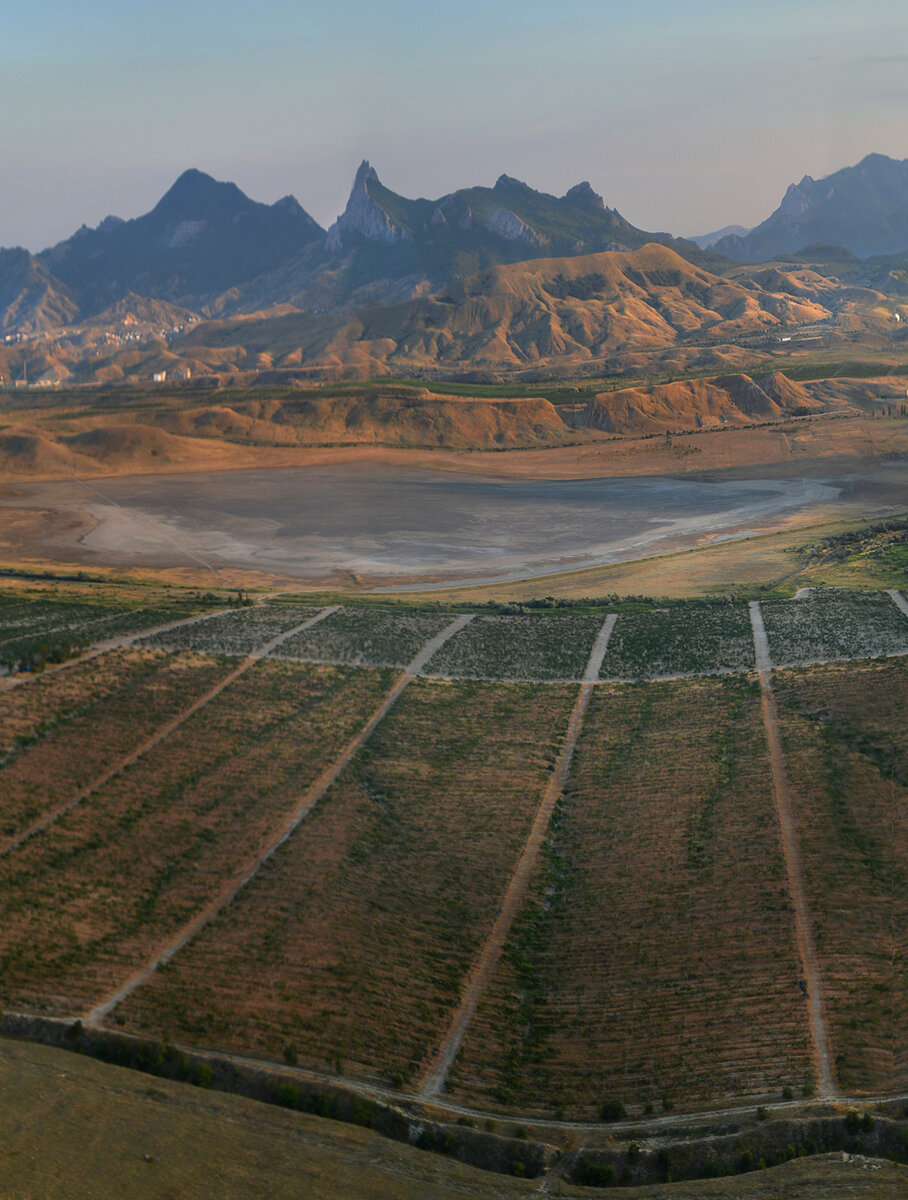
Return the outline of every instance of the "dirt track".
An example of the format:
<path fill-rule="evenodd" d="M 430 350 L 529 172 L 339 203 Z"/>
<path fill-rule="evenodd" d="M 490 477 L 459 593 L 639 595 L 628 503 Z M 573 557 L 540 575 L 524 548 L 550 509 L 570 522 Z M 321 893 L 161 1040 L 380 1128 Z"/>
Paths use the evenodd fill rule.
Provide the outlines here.
<path fill-rule="evenodd" d="M 244 674 L 258 661 L 269 654 L 284 641 L 312 626 L 336 610 L 338 606 L 331 606 L 290 630 L 279 635 L 257 649 L 215 685 L 128 754 L 120 758 L 100 775 L 95 778 L 73 798 L 45 815 L 16 837 L 5 843 L 0 843 L 0 859 L 9 854 L 83 802 L 111 779 L 168 737 L 198 711 L 207 705 L 229 686 Z M 141 635 L 118 639 L 71 662 L 80 662 L 115 646 L 132 644 L 138 636 L 148 636 L 150 631 L 143 631 Z M 161 631 L 193 623 L 199 618 L 193 618 L 188 621 L 172 623 L 158 628 Z"/>
<path fill-rule="evenodd" d="M 791 900 L 794 908 L 796 945 L 806 988 L 809 1027 L 816 1077 L 817 1091 L 820 1098 L 833 1099 L 837 1094 L 833 1054 L 826 1024 L 821 975 L 817 958 L 800 848 L 792 810 L 772 683 L 768 644 L 758 603 L 754 601 L 750 606 L 763 716 L 782 848 Z"/>
<path fill-rule="evenodd" d="M 330 787 L 431 656 L 451 637 L 472 619 L 472 613 L 459 617 L 428 642 L 405 670 L 400 674 L 385 698 L 366 723 L 348 743 L 334 761 L 302 795 L 294 808 L 273 832 L 272 838 L 264 851 L 258 851 L 203 909 L 172 938 L 155 953 L 154 957 L 124 983 L 118 990 L 101 1001 L 85 1017 L 86 1024 L 99 1025 L 112 1010 L 170 959 L 227 906 L 292 834 L 299 824 Z M 334 606 L 323 611 L 302 625 L 272 640 L 251 659 L 244 660 L 244 668 L 285 640 L 336 610 Z"/>
<path fill-rule="evenodd" d="M 497 918 L 487 939 L 473 963 L 463 985 L 460 1003 L 454 1013 L 442 1042 L 424 1072 L 418 1091 L 421 1097 L 428 1098 L 438 1094 L 443 1089 L 446 1078 L 466 1031 L 497 964 L 527 888 L 538 854 L 546 835 L 555 805 L 566 783 L 574 751 L 583 725 L 583 721 L 616 618 L 611 614 L 606 620 L 593 646 L 579 693 L 570 717 L 562 748 L 538 809 L 522 853 L 509 882 Z"/>

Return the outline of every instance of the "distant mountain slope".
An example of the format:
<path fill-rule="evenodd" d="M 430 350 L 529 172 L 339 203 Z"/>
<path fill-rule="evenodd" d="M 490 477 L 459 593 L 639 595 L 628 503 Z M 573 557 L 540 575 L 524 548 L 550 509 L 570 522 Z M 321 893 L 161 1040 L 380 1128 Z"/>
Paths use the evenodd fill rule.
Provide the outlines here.
<path fill-rule="evenodd" d="M 719 230 L 707 234 L 690 236 L 687 240 L 692 242 L 702 249 L 707 249 L 713 246 L 723 238 L 731 236 L 744 237 L 750 232 L 749 228 L 739 225 L 728 225 Z"/>
<path fill-rule="evenodd" d="M 607 205 L 587 182 L 578 183 L 560 197 L 541 192 L 518 180 L 502 174 L 494 186 L 460 189 L 436 200 L 407 199 L 384 185 L 368 160 L 357 171 L 345 210 L 332 226 L 323 245 L 311 247 L 264 278 L 219 299 L 213 310 L 228 314 L 259 310 L 274 302 L 290 303 L 300 308 L 352 311 L 374 304 L 408 300 L 496 265 L 547 257 L 633 249 L 654 242 L 669 245 L 701 266 L 719 261 L 688 242 L 638 229 Z"/>
<path fill-rule="evenodd" d="M 822 243 L 845 248 L 860 257 L 908 252 L 908 159 L 899 161 L 880 154 L 870 154 L 854 167 L 848 167 L 820 180 L 805 176 L 800 182 L 789 187 L 778 209 L 765 221 L 745 236 L 729 236 L 719 239 L 711 248 L 716 252 L 741 261 L 759 262 L 799 251 L 808 246 Z"/>
<path fill-rule="evenodd" d="M 82 228 L 75 235 L 38 255 L 43 266 L 74 292 L 85 314 L 109 307 L 129 292 L 197 307 L 200 298 L 221 293 L 265 273 L 312 242 L 324 239 L 324 232 L 290 195 L 270 206 L 250 200 L 235 184 L 219 182 L 198 170 L 185 171 L 150 212 L 129 222 L 108 216 L 96 229 Z"/>
<path fill-rule="evenodd" d="M 0 328 L 4 333 L 13 330 L 25 333 L 38 333 L 72 323 L 78 318 L 78 305 L 70 289 L 52 274 L 41 261 L 22 248 L 0 249 Z"/>
<path fill-rule="evenodd" d="M 370 306 L 350 315 L 295 312 L 202 323 L 170 347 L 175 354 L 219 369 L 228 360 L 236 369 L 317 366 L 363 377 L 416 370 L 474 369 L 506 371 L 542 364 L 580 366 L 619 351 L 660 349 L 692 341 L 720 341 L 789 324 L 823 321 L 831 314 L 822 302 L 826 293 L 790 283 L 780 271 L 774 291 L 717 277 L 691 264 L 666 246 L 648 245 L 634 251 L 534 260 L 494 266 L 426 296 L 398 304 Z"/>

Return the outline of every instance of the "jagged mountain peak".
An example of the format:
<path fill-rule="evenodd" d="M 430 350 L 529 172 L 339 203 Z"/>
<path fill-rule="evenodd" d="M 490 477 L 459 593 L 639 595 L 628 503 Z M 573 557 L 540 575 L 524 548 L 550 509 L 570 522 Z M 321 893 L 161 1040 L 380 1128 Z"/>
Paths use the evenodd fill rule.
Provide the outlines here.
<path fill-rule="evenodd" d="M 216 210 L 236 212 L 247 210 L 253 203 L 235 183 L 219 181 L 194 167 L 183 172 L 154 207 L 151 214 L 168 218 L 176 216 L 188 219 L 212 215 Z"/>
<path fill-rule="evenodd" d="M 568 189 L 563 198 L 564 200 L 592 205 L 600 209 L 605 209 L 603 197 L 596 192 L 588 181 L 583 181 Z"/>
<path fill-rule="evenodd" d="M 368 159 L 363 159 L 355 175 L 353 186 L 354 190 L 364 190 L 369 182 L 381 183 L 375 169 L 371 164 Z"/>
<path fill-rule="evenodd" d="M 535 190 L 523 181 L 505 174 L 501 174 L 494 185 L 495 190 L 504 190 L 530 192 Z"/>

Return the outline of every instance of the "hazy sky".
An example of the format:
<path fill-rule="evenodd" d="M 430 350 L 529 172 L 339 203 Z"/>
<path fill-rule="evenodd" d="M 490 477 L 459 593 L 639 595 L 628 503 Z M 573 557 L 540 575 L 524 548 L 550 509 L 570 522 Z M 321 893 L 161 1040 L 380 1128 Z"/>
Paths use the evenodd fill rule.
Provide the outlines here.
<path fill-rule="evenodd" d="M 328 4 L 289 0 L 131 0 L 32 0 L 5 7 L 0 38 L 0 159 L 3 165 L 0 243 L 39 249 L 112 212 L 127 218 L 148 210 L 185 167 L 196 166 L 266 202 L 290 192 L 325 226 L 343 208 L 357 163 L 368 156 L 385 184 L 406 195 L 436 197 L 459 186 L 492 183 L 502 171 L 557 194 L 584 178 L 638 227 L 682 233 L 702 233 L 729 223 L 754 224 L 772 212 L 787 185 L 807 172 L 819 178 L 874 151 L 908 158 L 908 4 L 892 0 L 559 0 L 332 0 Z"/>

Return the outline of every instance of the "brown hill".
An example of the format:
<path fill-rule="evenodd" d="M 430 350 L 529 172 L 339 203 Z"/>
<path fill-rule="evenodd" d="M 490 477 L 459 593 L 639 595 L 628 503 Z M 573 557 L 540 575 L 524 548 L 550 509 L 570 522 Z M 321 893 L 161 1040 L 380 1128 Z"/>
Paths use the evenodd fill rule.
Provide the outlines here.
<path fill-rule="evenodd" d="M 611 252 L 568 258 L 535 260 L 490 268 L 438 293 L 401 304 L 371 307 L 349 316 L 297 312 L 202 323 L 172 347 L 176 353 L 224 370 L 226 350 L 234 368 L 307 365 L 362 377 L 418 370 L 484 369 L 505 372 L 548 363 L 567 370 L 600 361 L 617 352 L 654 351 L 693 342 L 720 342 L 789 325 L 812 323 L 830 318 L 830 311 L 815 299 L 786 292 L 770 292 L 716 276 L 690 264 L 669 248 L 654 243 L 632 252 Z"/>
<path fill-rule="evenodd" d="M 567 428 L 554 406 L 543 398 L 492 400 L 436 396 L 422 390 L 402 388 L 341 397 L 305 396 L 236 402 L 144 415 L 134 423 L 97 416 L 79 419 L 50 417 L 41 425 L 20 426 L 0 431 L 0 473 L 13 477 L 36 475 L 95 474 L 182 469 L 211 469 L 226 465 L 253 465 L 257 448 L 299 448 L 327 446 L 363 446 L 467 450 L 538 449 L 591 440 L 596 434 Z"/>
<path fill-rule="evenodd" d="M 774 372 L 759 386 L 748 375 L 738 374 L 709 379 L 681 381 L 644 388 L 633 388 L 599 394 L 590 401 L 579 420 L 582 427 L 620 434 L 641 434 L 751 424 L 793 414 L 821 411 L 827 406 L 779 372 Z"/>
<path fill-rule="evenodd" d="M 185 437 L 218 439 L 246 444 L 290 446 L 376 444 L 380 445 L 491 449 L 553 446 L 577 439 L 550 402 L 540 397 L 500 400 L 489 400 L 435 395 L 423 389 L 407 388 L 384 389 L 342 397 L 306 396 L 249 401 L 186 410 L 163 418 L 162 427 Z"/>
<path fill-rule="evenodd" d="M 809 413 L 822 411 L 826 406 L 823 401 L 810 393 L 803 385 L 791 380 L 780 371 L 775 371 L 761 381 L 762 390 L 783 409 L 794 415 L 805 415 Z"/>

